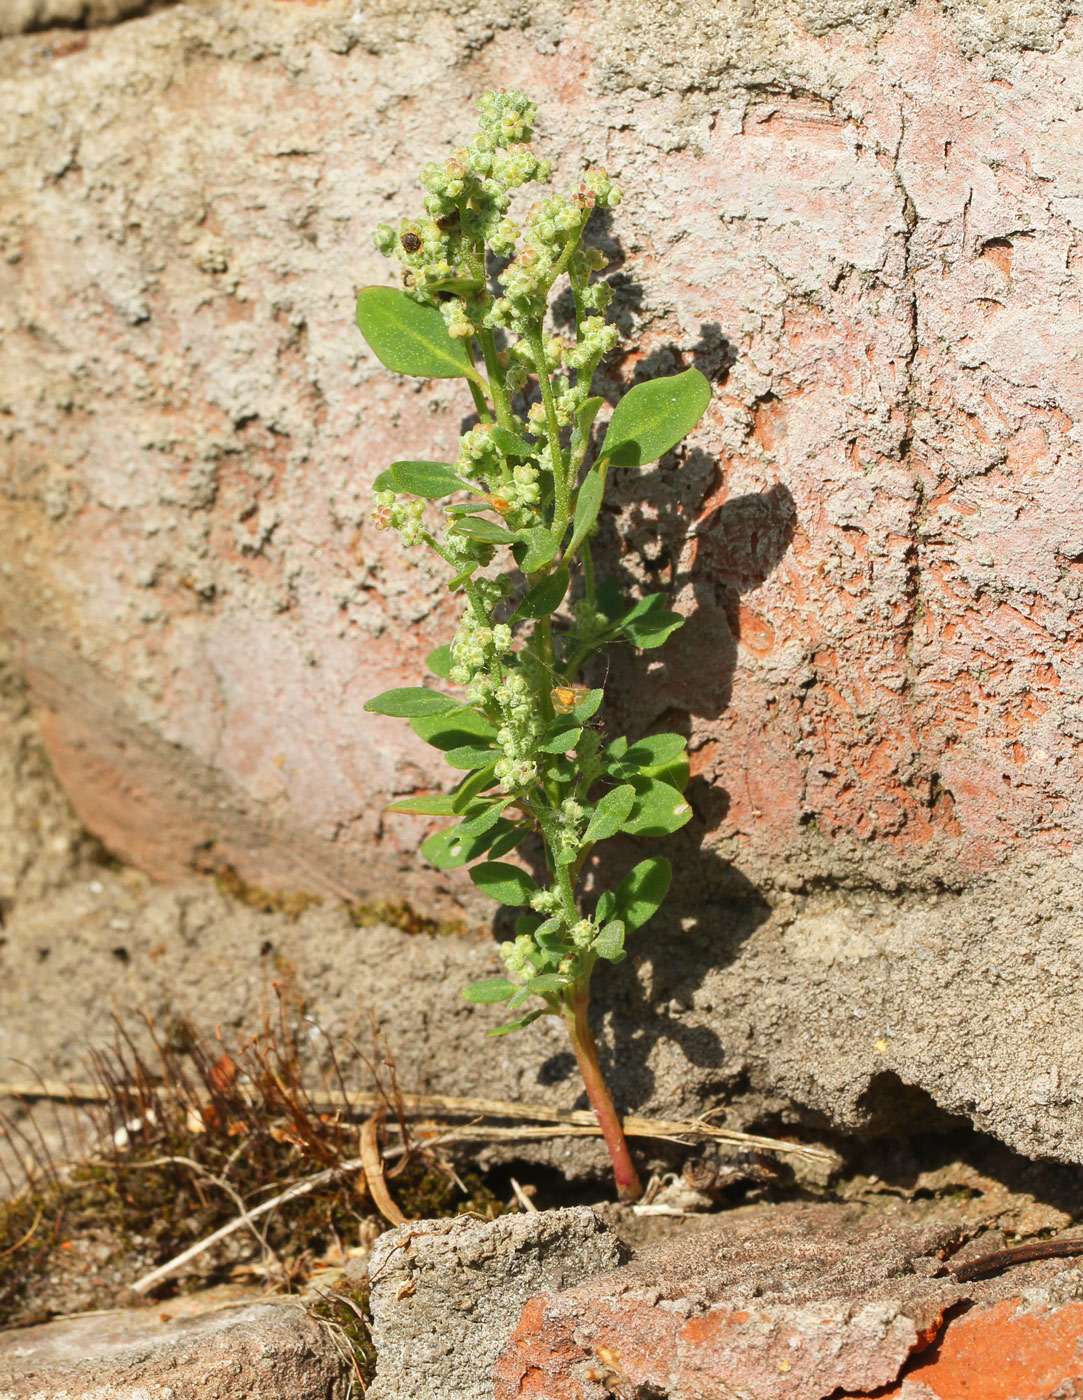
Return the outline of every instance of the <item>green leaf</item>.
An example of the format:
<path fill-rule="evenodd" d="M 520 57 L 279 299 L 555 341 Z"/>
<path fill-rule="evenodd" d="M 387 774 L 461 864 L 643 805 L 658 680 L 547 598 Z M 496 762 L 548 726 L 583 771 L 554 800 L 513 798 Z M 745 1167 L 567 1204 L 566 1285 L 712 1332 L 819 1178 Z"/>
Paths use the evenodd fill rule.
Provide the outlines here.
<path fill-rule="evenodd" d="M 653 856 L 637 864 L 618 886 L 614 898 L 614 910 L 623 921 L 628 931 L 638 929 L 658 910 L 668 891 L 672 873 L 670 863 L 665 857 Z"/>
<path fill-rule="evenodd" d="M 364 711 L 395 717 L 409 718 L 440 714 L 461 708 L 461 702 L 427 689 L 418 687 L 405 687 L 388 690 L 367 701 L 363 707 Z"/>
<path fill-rule="evenodd" d="M 659 836 L 669 834 L 683 827 L 692 817 L 692 808 L 677 789 L 668 782 L 644 776 L 637 776 L 631 780 L 636 792 L 637 798 L 631 814 L 623 826 L 623 830 L 633 835 Z"/>
<path fill-rule="evenodd" d="M 474 797 L 491 787 L 495 780 L 494 765 L 490 765 L 470 775 L 459 784 L 452 794 L 453 811 L 457 813 L 464 811 Z"/>
<path fill-rule="evenodd" d="M 357 303 L 357 323 L 368 344 L 382 364 L 392 371 L 427 379 L 464 377 L 479 381 L 463 343 L 451 337 L 441 314 L 436 308 L 418 303 L 400 290 L 384 287 L 366 287 L 359 292 Z"/>
<path fill-rule="evenodd" d="M 664 594 L 652 594 L 638 602 L 619 622 L 620 629 L 632 644 L 642 649 L 651 649 L 661 646 L 673 631 L 683 625 L 685 618 L 680 614 L 665 607 L 668 600 Z"/>
<path fill-rule="evenodd" d="M 543 973 L 528 980 L 523 986 L 524 990 L 528 990 L 531 994 L 542 994 L 558 990 L 568 985 L 570 979 L 566 975 L 554 973 Z"/>
<path fill-rule="evenodd" d="M 497 1003 L 507 1001 L 518 989 L 517 985 L 506 978 L 500 977 L 491 977 L 472 983 L 462 990 L 462 995 L 467 1001 L 477 1004 Z"/>
<path fill-rule="evenodd" d="M 445 760 L 452 768 L 470 770 L 485 768 L 499 756 L 492 748 L 482 748 L 471 746 L 452 747 L 444 752 Z"/>
<path fill-rule="evenodd" d="M 441 498 L 468 488 L 449 464 L 424 460 L 394 461 L 388 469 L 394 491 L 411 493 L 416 496 L 431 499 Z"/>
<path fill-rule="evenodd" d="M 471 515 L 458 518 L 450 528 L 450 532 L 483 542 L 498 545 L 510 545 L 516 543 L 517 537 L 501 526 L 483 516 Z"/>
<path fill-rule="evenodd" d="M 505 456 L 528 457 L 535 455 L 536 449 L 518 435 L 508 429 L 495 425 L 491 430 L 490 437 L 492 441 Z"/>
<path fill-rule="evenodd" d="M 470 502 L 454 503 L 445 507 L 446 513 L 451 516 L 475 514 L 493 509 L 492 502 L 475 500 Z"/>
<path fill-rule="evenodd" d="M 393 491 L 395 487 L 389 470 L 385 470 L 376 477 L 372 484 L 373 491 Z"/>
<path fill-rule="evenodd" d="M 710 384 L 698 370 L 690 369 L 681 374 L 646 382 L 635 386 L 620 400 L 611 418 L 599 456 L 608 459 L 615 466 L 642 466 L 656 460 L 687 435 L 701 418 L 711 399 Z"/>
<path fill-rule="evenodd" d="M 430 672 L 442 680 L 448 680 L 454 663 L 450 645 L 445 645 L 435 649 L 428 654 L 425 664 Z"/>
<path fill-rule="evenodd" d="M 446 291 L 467 299 L 486 285 L 479 279 L 456 277 L 448 277 L 424 282 L 424 291 L 429 292 Z"/>
<path fill-rule="evenodd" d="M 623 761 L 641 768 L 667 764 L 685 753 L 687 741 L 684 736 L 674 733 L 662 733 L 643 737 L 635 742 L 623 755 Z"/>
<path fill-rule="evenodd" d="M 514 932 L 517 937 L 525 933 L 533 938 L 544 921 L 542 915 L 531 914 L 517 916 L 514 922 Z"/>
<path fill-rule="evenodd" d="M 514 618 L 538 618 L 550 615 L 556 611 L 563 601 L 570 582 L 570 574 L 568 568 L 562 567 L 544 578 L 527 592 L 515 612 Z"/>
<path fill-rule="evenodd" d="M 573 439 L 576 445 L 582 445 L 589 435 L 595 419 L 604 402 L 603 397 L 593 397 L 587 399 L 576 412 L 573 431 Z"/>
<path fill-rule="evenodd" d="M 427 796 L 422 796 L 399 799 L 387 807 L 386 811 L 436 816 L 454 814 L 452 794 L 434 794 Z"/>
<path fill-rule="evenodd" d="M 664 763 L 641 767 L 639 772 L 642 777 L 657 780 L 667 784 L 678 792 L 683 793 L 688 782 L 690 774 L 690 765 L 687 755 L 682 754 Z"/>
<path fill-rule="evenodd" d="M 618 582 L 613 577 L 607 577 L 597 586 L 596 599 L 599 609 L 612 623 L 628 612 L 625 596 Z M 665 595 L 650 595 L 660 597 Z"/>
<path fill-rule="evenodd" d="M 604 926 L 594 940 L 593 948 L 597 956 L 614 963 L 622 961 L 626 955 L 624 950 L 625 926 L 622 920 L 617 919 L 611 921 Z"/>
<path fill-rule="evenodd" d="M 604 690 L 599 688 L 591 691 L 574 705 L 572 713 L 575 719 L 582 723 L 590 719 L 598 710 L 604 697 Z"/>
<path fill-rule="evenodd" d="M 462 837 L 475 837 L 483 834 L 496 824 L 510 800 L 506 797 L 499 800 L 476 816 L 460 823 L 459 830 Z"/>
<path fill-rule="evenodd" d="M 595 523 L 600 510 L 604 494 L 605 480 L 605 465 L 595 464 L 579 488 L 574 514 L 572 538 L 565 553 L 571 555 L 587 535 Z"/>
<path fill-rule="evenodd" d="M 539 745 L 539 752 L 557 754 L 566 753 L 576 746 L 582 734 L 582 729 L 579 725 L 561 731 Z"/>
<path fill-rule="evenodd" d="M 600 925 L 604 925 L 612 916 L 616 908 L 616 897 L 612 891 L 607 890 L 603 892 L 596 907 L 595 920 Z"/>
<path fill-rule="evenodd" d="M 411 720 L 411 726 L 419 738 L 436 748 L 446 751 L 472 744 L 479 739 L 489 741 L 495 739 L 496 730 L 486 717 L 473 708 L 465 707 L 451 714 L 422 716 Z"/>
<path fill-rule="evenodd" d="M 487 1036 L 491 1038 L 503 1035 L 524 1028 L 547 1013 L 547 1008 L 531 1011 L 513 1021 L 507 1022 L 487 1032 Z"/>
<path fill-rule="evenodd" d="M 489 854 L 492 859 L 505 855 L 517 847 L 529 835 L 531 830 L 530 826 L 522 822 L 502 822 L 498 824 L 500 829 L 495 837 L 489 850 Z"/>
<path fill-rule="evenodd" d="M 635 804 L 637 797 L 636 789 L 628 783 L 612 789 L 600 800 L 594 810 L 583 837 L 583 843 L 595 842 L 606 839 L 614 835 L 621 829 Z"/>
<path fill-rule="evenodd" d="M 525 574 L 532 574 L 550 563 L 557 553 L 560 542 L 551 531 L 543 527 L 533 527 L 519 531 L 519 538 L 525 548 L 515 554 L 521 571 Z"/>
<path fill-rule="evenodd" d="M 461 832 L 462 823 L 458 823 L 427 838 L 420 847 L 421 853 L 437 869 L 444 870 L 457 868 L 477 859 L 495 846 L 497 842 L 517 830 L 513 823 L 501 819 L 485 832 L 473 837 L 464 837 Z"/>
<path fill-rule="evenodd" d="M 477 887 L 498 902 L 513 907 L 528 905 L 532 896 L 538 892 L 538 885 L 527 872 L 516 866 L 498 861 L 485 861 L 470 871 L 470 878 Z"/>
<path fill-rule="evenodd" d="M 447 585 L 448 590 L 453 592 L 462 586 L 480 566 L 480 561 L 474 561 L 469 564 L 469 566 L 449 581 Z"/>

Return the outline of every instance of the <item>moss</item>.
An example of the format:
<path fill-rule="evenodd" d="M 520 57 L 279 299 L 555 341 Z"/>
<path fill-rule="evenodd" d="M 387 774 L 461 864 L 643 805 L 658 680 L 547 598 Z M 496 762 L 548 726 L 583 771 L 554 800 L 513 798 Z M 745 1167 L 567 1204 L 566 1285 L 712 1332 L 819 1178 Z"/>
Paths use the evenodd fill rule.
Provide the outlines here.
<path fill-rule="evenodd" d="M 387 924 L 409 934 L 424 934 L 432 936 L 458 936 L 466 932 L 463 920 L 440 920 L 421 914 L 405 900 L 395 901 L 371 900 L 357 903 L 348 907 L 349 916 L 356 927 L 368 927 L 378 923 Z"/>
<path fill-rule="evenodd" d="M 312 1317 L 329 1325 L 349 1351 L 352 1364 L 363 1394 L 375 1378 L 376 1351 L 371 1338 L 371 1315 L 368 1280 L 357 1284 L 347 1279 L 321 1294 L 316 1302 L 308 1302 L 308 1311 Z"/>
<path fill-rule="evenodd" d="M 306 891 L 271 891 L 245 881 L 232 865 L 220 865 L 215 872 L 215 883 L 221 892 L 261 912 L 267 913 L 278 912 L 295 919 L 308 908 L 322 904 L 322 896 Z"/>

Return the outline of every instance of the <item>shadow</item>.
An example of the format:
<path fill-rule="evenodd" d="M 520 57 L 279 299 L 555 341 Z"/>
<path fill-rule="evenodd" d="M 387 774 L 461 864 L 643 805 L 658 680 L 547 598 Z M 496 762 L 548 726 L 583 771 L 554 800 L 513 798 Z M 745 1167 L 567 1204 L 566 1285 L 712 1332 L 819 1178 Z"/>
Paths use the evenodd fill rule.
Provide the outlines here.
<path fill-rule="evenodd" d="M 594 553 L 598 578 L 613 577 L 628 600 L 649 592 L 691 595 L 695 604 L 686 622 L 659 651 L 640 652 L 617 644 L 591 663 L 583 679 L 606 688 L 605 728 L 631 738 L 668 729 L 690 736 L 692 718 L 717 719 L 730 704 L 743 626 L 742 599 L 764 584 L 792 544 L 796 514 L 794 498 L 782 482 L 726 500 L 719 461 L 702 451 L 677 449 L 648 471 L 612 474 Z M 695 815 L 685 828 L 661 841 L 620 836 L 606 842 L 584 873 L 584 903 L 588 908 L 644 856 L 665 851 L 675 872 L 669 898 L 647 928 L 628 937 L 629 959 L 595 979 L 592 1018 L 599 1033 L 608 1019 L 620 1028 L 614 1051 L 601 1049 L 602 1068 L 620 1107 L 634 1111 L 670 1088 L 657 1082 L 658 1044 L 672 1042 L 687 1066 L 673 1117 L 731 1097 L 740 1089 L 746 1067 L 731 1057 L 710 1024 L 710 1006 L 697 1008 L 696 999 L 709 973 L 730 964 L 769 914 L 770 907 L 756 885 L 709 843 L 730 807 L 729 793 L 707 778 L 692 778 L 685 793 Z M 704 323 L 692 349 L 661 346 L 635 365 L 634 382 L 680 372 L 694 364 L 714 383 L 724 383 L 736 359 L 734 347 L 716 323 Z M 560 1052 L 541 1065 L 537 1082 L 544 1088 L 576 1081 L 574 1057 Z M 598 377 L 611 402 L 617 395 L 611 369 Z"/>

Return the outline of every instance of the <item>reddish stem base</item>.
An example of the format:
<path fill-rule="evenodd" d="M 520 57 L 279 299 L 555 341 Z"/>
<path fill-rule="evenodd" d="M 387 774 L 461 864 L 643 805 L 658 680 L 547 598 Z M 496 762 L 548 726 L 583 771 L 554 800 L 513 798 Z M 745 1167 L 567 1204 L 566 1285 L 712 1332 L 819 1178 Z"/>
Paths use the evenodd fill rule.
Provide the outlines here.
<path fill-rule="evenodd" d="M 565 1007 L 565 1021 L 590 1103 L 596 1115 L 612 1162 L 619 1199 L 624 1202 L 636 1201 L 642 1194 L 642 1185 L 631 1156 L 623 1128 L 598 1063 L 596 1043 L 588 1021 L 588 999 L 580 996 Z"/>

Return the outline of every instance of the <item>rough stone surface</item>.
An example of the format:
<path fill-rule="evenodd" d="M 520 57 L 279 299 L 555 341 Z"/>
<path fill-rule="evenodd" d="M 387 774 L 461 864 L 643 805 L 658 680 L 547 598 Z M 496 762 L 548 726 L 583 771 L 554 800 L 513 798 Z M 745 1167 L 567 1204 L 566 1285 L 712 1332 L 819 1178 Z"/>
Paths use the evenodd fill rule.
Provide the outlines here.
<path fill-rule="evenodd" d="M 638 687 L 615 665 L 613 718 L 639 729 L 667 716 L 690 730 L 704 855 L 684 874 L 688 886 L 708 890 L 724 857 L 760 881 L 833 877 L 938 882 L 995 867 L 1020 839 L 1053 858 L 1083 833 L 1078 729 L 1083 502 L 1076 466 L 1083 383 L 1079 344 L 1081 17 L 1054 0 L 904 4 L 541 4 L 530 18 L 509 0 L 352 17 L 345 0 L 307 5 L 201 0 L 89 34 L 78 54 L 14 38 L 3 53 L 3 423 L 9 469 L 3 501 L 3 608 L 47 717 L 46 735 L 66 784 L 92 831 L 151 870 L 174 876 L 203 854 L 280 883 L 372 891 L 411 867 L 417 824 L 379 816 L 385 798 L 441 776 L 405 726 L 361 712 L 371 691 L 409 676 L 449 623 L 438 575 L 409 566 L 367 523 L 367 481 L 390 454 L 445 452 L 467 403 L 457 386 L 395 383 L 366 354 L 349 315 L 354 286 L 390 275 L 367 239 L 374 221 L 413 206 L 414 166 L 467 124 L 470 100 L 484 84 L 525 83 L 543 99 L 543 137 L 568 177 L 586 155 L 601 155 L 629 191 L 608 235 L 621 249 L 619 312 L 634 350 L 604 386 L 611 397 L 636 373 L 696 360 L 716 381 L 715 403 L 675 469 L 615 480 L 605 529 L 627 581 L 669 584 L 693 622 Z M 408 875 L 407 884 L 462 897 L 466 879 Z"/>
<path fill-rule="evenodd" d="M 567 1286 L 619 1266 L 626 1256 L 615 1234 L 587 1207 L 483 1220 L 471 1219 L 412 1221 L 380 1237 L 367 1262 L 371 1281 L 372 1335 L 377 1351 L 377 1372 L 367 1395 L 376 1400 L 493 1400 L 493 1363 L 511 1335 L 524 1304 L 536 1291 Z"/>
<path fill-rule="evenodd" d="M 369 693 L 417 674 L 421 657 L 449 628 L 440 579 L 408 570 L 390 541 L 367 528 L 367 481 L 394 454 L 441 455 L 464 411 L 454 386 L 395 383 L 366 357 L 349 315 L 355 285 L 389 275 L 367 241 L 370 224 L 413 206 L 415 166 L 450 138 L 483 86 L 517 82 L 536 90 L 559 167 L 600 152 L 629 192 L 605 236 L 618 256 L 618 312 L 635 348 L 604 384 L 610 398 L 639 371 L 698 362 L 717 384 L 715 403 L 678 468 L 613 482 L 601 552 L 634 585 L 672 586 L 691 620 L 661 663 L 615 656 L 608 680 L 613 727 L 685 726 L 694 749 L 696 821 L 671 844 L 678 870 L 670 917 L 599 990 L 604 1037 L 621 1027 L 613 1080 L 623 1105 L 669 1116 L 742 1094 L 737 1113 L 811 1112 L 843 1128 L 929 1120 L 932 1101 L 1024 1151 L 1083 1161 L 1078 709 L 1083 539 L 1079 474 L 1082 17 L 1053 0 L 932 3 L 574 4 L 448 4 L 352 19 L 349 5 L 199 0 L 104 30 L 6 39 L 0 50 L 0 615 L 41 708 L 48 749 L 81 816 L 111 849 L 161 877 L 227 864 L 271 887 L 414 899 L 422 909 L 482 920 L 464 876 L 423 871 L 414 819 L 380 814 L 385 797 L 443 780 L 406 726 L 362 714 Z M 482 1051 L 477 1029 L 494 1013 L 460 1003 L 459 982 L 493 969 L 492 945 L 356 931 L 330 903 L 291 921 L 239 907 L 195 882 L 157 891 L 133 873 L 92 872 L 59 849 L 79 834 L 55 794 L 39 810 L 58 846 L 35 875 L 15 843 L 0 852 L 1 1053 L 78 1076 L 83 1042 L 135 995 L 237 1025 L 251 1017 L 282 957 L 331 1026 L 349 1027 L 359 998 L 391 1028 L 407 1085 L 470 1093 L 483 1079 L 508 1097 L 575 1096 L 568 1055 L 547 1022 Z M 50 869 L 75 877 L 49 905 L 33 894 Z M 0 838 L 17 801 L 0 788 Z"/>
<path fill-rule="evenodd" d="M 825 1400 L 835 1395 L 894 1395 L 900 1400 L 960 1400 L 963 1395 L 1038 1400 L 1077 1393 L 1052 1387 L 1082 1373 L 1078 1349 L 1069 1340 L 1081 1317 L 1079 1270 L 1046 1263 L 1021 1301 L 1019 1278 L 964 1285 L 943 1273 L 938 1258 L 954 1240 L 951 1220 L 923 1221 L 899 1211 L 873 1215 L 852 1206 L 800 1206 L 736 1211 L 716 1222 L 714 1230 L 644 1251 L 629 1266 L 568 1290 L 532 1298 L 495 1369 L 495 1400 L 599 1400 L 606 1394 L 664 1395 L 670 1400 L 730 1400 L 743 1395 L 766 1400 Z M 975 1318 L 957 1305 L 975 1302 L 983 1309 Z M 966 1366 L 983 1356 L 965 1387 Z"/>
<path fill-rule="evenodd" d="M 327 1329 L 323 1329 L 293 1300 L 251 1302 L 243 1307 L 194 1312 L 184 1299 L 146 1309 L 93 1314 L 0 1333 L 0 1400 L 182 1400 L 199 1395 L 200 1400 L 343 1400 L 348 1396 L 348 1367 Z"/>
<path fill-rule="evenodd" d="M 83 28 L 111 24 L 153 11 L 176 0 L 5 0 L 0 13 L 0 38 L 58 27 Z"/>

